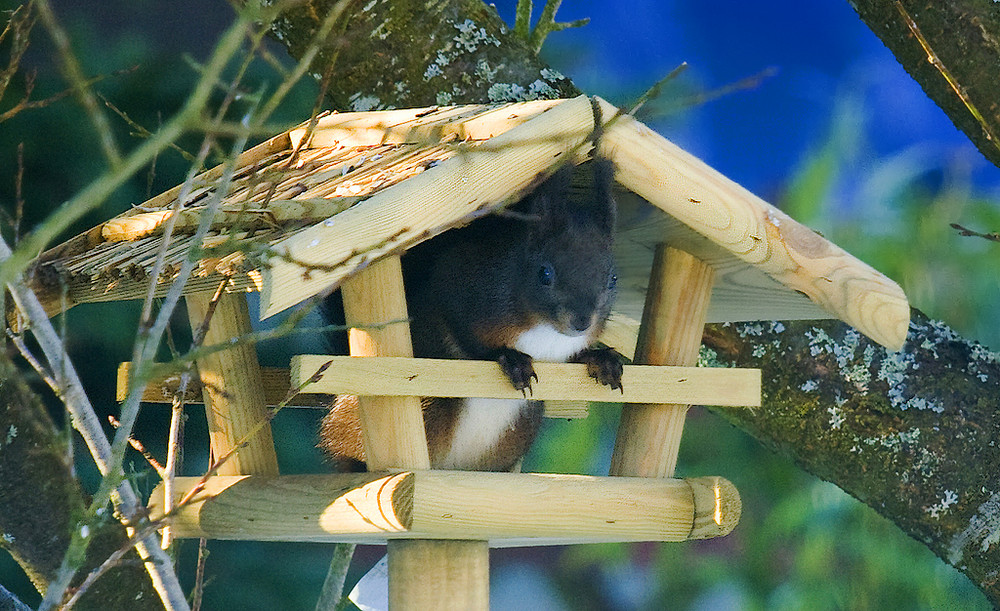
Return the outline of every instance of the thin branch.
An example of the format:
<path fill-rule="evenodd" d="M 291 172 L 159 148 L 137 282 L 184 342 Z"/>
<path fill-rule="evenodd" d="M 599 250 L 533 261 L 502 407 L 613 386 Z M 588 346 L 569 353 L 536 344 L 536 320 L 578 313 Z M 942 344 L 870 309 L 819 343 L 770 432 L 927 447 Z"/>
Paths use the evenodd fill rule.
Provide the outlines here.
<path fill-rule="evenodd" d="M 192 611 L 200 611 L 202 603 L 205 583 L 204 576 L 206 563 L 209 553 L 207 547 L 207 540 L 204 538 L 199 538 L 199 547 L 195 577 L 195 581 L 192 599 Z"/>
<path fill-rule="evenodd" d="M 0 268 L 0 283 L 7 283 L 24 270 L 43 248 L 78 219 L 104 202 L 110 194 L 147 165 L 151 159 L 198 121 L 212 91 L 217 75 L 221 74 L 232 58 L 240 49 L 244 29 L 250 26 L 248 21 L 239 20 L 223 35 L 206 67 L 205 73 L 199 81 L 181 109 L 164 127 L 129 154 L 118 167 L 105 172 L 74 197 L 54 212 L 19 243 L 13 253 Z"/>
<path fill-rule="evenodd" d="M 0 124 L 6 121 L 23 111 L 33 109 L 44 108 L 73 94 L 81 87 L 89 89 L 95 84 L 107 78 L 134 71 L 138 66 L 132 67 L 114 72 L 109 75 L 99 75 L 91 78 L 78 86 L 72 86 L 47 98 L 40 100 L 31 100 L 30 95 L 34 91 L 35 71 L 25 75 L 25 92 L 21 100 L 11 108 L 0 114 Z"/>
<path fill-rule="evenodd" d="M 6 331 L 7 338 L 10 339 L 21 355 L 49 387 L 55 392 L 57 396 L 61 396 L 61 388 L 54 378 L 49 370 L 38 360 L 25 343 L 22 335 L 16 334 L 9 328 Z"/>
<path fill-rule="evenodd" d="M 97 567 L 91 571 L 80 585 L 75 588 L 71 596 L 61 608 L 60 611 L 70 611 L 95 582 L 109 570 L 118 565 L 123 557 L 136 545 L 140 539 L 152 538 L 158 525 L 150 523 L 146 525 L 116 550 Z"/>
<path fill-rule="evenodd" d="M 140 124 L 131 119 L 127 114 L 116 106 L 102 95 L 98 93 L 97 96 L 104 104 L 108 108 L 122 119 L 129 127 L 133 129 L 132 135 L 141 138 L 149 138 L 154 134 Z M 174 142 L 171 142 L 168 147 L 178 152 L 187 162 L 196 163 L 196 156 L 186 151 Z"/>
<path fill-rule="evenodd" d="M 996 242 L 1000 242 L 1000 233 L 996 232 L 982 233 L 969 229 L 957 223 L 951 223 L 950 226 L 959 231 L 959 235 L 966 236 L 977 237 Z"/>
<path fill-rule="evenodd" d="M 165 469 L 144 445 L 144 444 L 133 436 L 129 441 L 131 447 L 141 454 L 162 479 L 165 475 Z M 113 428 L 119 428 L 120 422 L 113 416 L 109 414 L 108 419 Z"/>
<path fill-rule="evenodd" d="M 29 2 L 16 8 L 12 13 L 3 31 L 0 35 L 0 42 L 4 41 L 8 35 L 12 35 L 10 55 L 7 66 L 0 73 L 0 99 L 2 99 L 11 80 L 20 68 L 21 60 L 30 43 L 30 34 L 36 19 L 32 13 L 33 3 Z"/>
<path fill-rule="evenodd" d="M 112 459 L 110 446 L 76 371 L 65 352 L 60 338 L 52 326 L 40 302 L 20 278 L 15 278 L 7 284 L 21 313 L 28 321 L 33 333 L 46 356 L 51 370 L 62 372 L 63 389 L 60 394 L 72 416 L 73 423 L 84 439 L 106 481 L 110 481 Z M 145 564 L 156 589 L 167 609 L 187 609 L 187 604 L 170 559 L 158 546 L 155 538 L 145 538 L 135 544 L 141 558 L 153 560 Z M 81 528 L 74 528 L 69 549 L 58 572 L 49 585 L 41 609 L 51 609 L 60 602 L 76 570 L 71 559 L 81 557 L 88 543 L 88 537 L 84 537 Z M 131 523 L 140 513 L 141 503 L 128 483 L 116 478 L 116 504 L 125 521 Z M 11 251 L 4 240 L 0 239 L 0 262 L 11 255 Z M 90 520 L 97 511 L 93 508 L 86 519 Z"/>
<path fill-rule="evenodd" d="M 562 0 L 547 0 L 546 4 L 539 19 L 532 32 L 529 41 L 529 45 L 536 54 L 540 52 L 545 40 L 550 33 L 567 29 L 583 27 L 589 23 L 590 19 L 586 18 L 569 22 L 555 22 L 555 15 L 558 9 L 561 4 Z"/>
<path fill-rule="evenodd" d="M 79 62 L 71 47 L 68 35 L 57 20 L 48 0 L 35 0 L 40 17 L 49 33 L 59 55 L 63 75 L 73 87 L 75 95 L 96 129 L 103 152 L 112 168 L 122 165 L 122 158 L 107 117 L 101 110 L 96 98 L 87 84 L 87 79 Z"/>
<path fill-rule="evenodd" d="M 532 0 L 519 0 L 516 9 L 515 23 L 513 33 L 525 41 L 530 40 L 530 20 L 533 9 L 533 4 Z"/>
<path fill-rule="evenodd" d="M 316 611 L 336 611 L 341 608 L 344 597 L 344 586 L 355 548 L 355 544 L 345 543 L 339 543 L 333 545 L 333 554 L 328 572 L 323 584 L 316 607 Z"/>
<path fill-rule="evenodd" d="M 14 232 L 14 243 L 16 244 L 20 238 L 20 229 L 23 218 L 24 205 L 23 190 L 24 160 L 24 141 L 18 143 L 17 152 L 17 172 L 15 182 L 15 214 L 13 226 Z"/>
<path fill-rule="evenodd" d="M 182 451 L 183 414 L 184 401 L 194 370 L 193 362 L 181 373 L 179 386 L 177 392 L 173 395 L 171 405 L 171 419 L 168 437 L 168 451 L 165 470 L 160 474 L 164 485 L 165 511 L 170 512 L 173 508 L 174 477 L 180 466 Z M 219 301 L 228 283 L 228 279 L 222 281 L 209 303 L 204 319 L 194 333 L 191 344 L 191 348 L 197 348 L 202 346 Z M 172 542 L 172 534 L 168 523 L 162 531 L 161 547 L 166 550 Z"/>

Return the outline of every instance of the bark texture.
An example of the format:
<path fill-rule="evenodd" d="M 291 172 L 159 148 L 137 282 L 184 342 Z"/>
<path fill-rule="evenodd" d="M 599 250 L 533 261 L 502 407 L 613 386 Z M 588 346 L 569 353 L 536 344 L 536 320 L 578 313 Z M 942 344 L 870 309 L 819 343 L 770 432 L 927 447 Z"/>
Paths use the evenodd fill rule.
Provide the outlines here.
<path fill-rule="evenodd" d="M 998 3 L 987 0 L 849 0 L 861 18 L 892 52 L 903 67 L 922 87 L 929 97 L 945 111 L 957 128 L 964 132 L 992 164 L 1000 164 L 1000 103 L 1000 19 Z M 982 116 L 983 124 L 977 119 L 939 69 L 928 60 L 929 55 L 899 10 L 900 4 L 911 18 L 933 52 L 960 89 Z"/>
<path fill-rule="evenodd" d="M 0 491 L 0 543 L 19 563 L 41 594 L 59 567 L 69 545 L 71 530 L 84 513 L 86 500 L 72 472 L 64 439 L 54 426 L 44 407 L 5 354 L 0 350 Z M 76 608 L 83 609 L 163 609 L 147 573 L 133 550 L 119 567 L 112 569 L 89 589 Z M 124 529 L 110 514 L 102 522 L 88 527 L 93 540 L 77 574 L 76 584 L 126 541 Z"/>
<path fill-rule="evenodd" d="M 764 405 L 758 412 L 727 411 L 726 415 L 765 444 L 794 458 L 803 468 L 834 483 L 872 507 L 969 576 L 996 605 L 1000 605 L 1000 464 L 998 400 L 1000 393 L 1000 362 L 997 355 L 915 312 L 907 343 L 901 353 L 889 353 L 842 323 L 763 323 L 710 327 L 704 342 L 720 364 L 764 369 Z M 449 103 L 498 101 L 490 81 L 532 97 L 532 82 L 544 81 L 546 70 L 479 0 L 445 0 L 429 3 L 376 1 L 353 7 L 328 97 L 338 109 L 385 108 Z M 909 0 L 902 3 L 934 50 L 987 120 L 988 129 L 1000 124 L 998 68 L 1000 25 L 997 8 L 984 0 L 957 0 L 943 3 Z M 933 66 L 892 0 L 854 1 L 859 13 L 935 100 L 995 164 L 1000 165 L 1000 154 L 966 106 Z M 288 20 L 278 36 L 282 41 L 304 40 L 309 22 Z M 474 76 L 479 65 L 504 67 L 504 74 Z M 462 31 L 478 33 L 480 44 L 462 44 Z M 559 81 L 559 94 L 576 93 L 570 82 Z M 407 16 L 398 15 L 387 4 L 397 5 Z M 433 65 L 448 70 L 439 78 Z M 320 1 L 309 5 L 322 14 Z"/>
<path fill-rule="evenodd" d="M 523 40 L 514 36 L 494 10 L 479 0 L 354 0 L 346 11 L 340 34 L 331 38 L 313 64 L 314 75 L 320 78 L 333 62 L 335 77 L 327 94 L 333 109 L 359 111 L 424 106 L 548 99 L 577 95 L 577 90 L 567 78 L 541 63 Z M 303 52 L 328 11 L 336 4 L 335 0 L 314 0 L 291 9 L 276 24 L 272 34 L 297 58 Z"/>
<path fill-rule="evenodd" d="M 718 410 L 719 414 L 775 450 L 791 456 L 804 469 L 830 481 L 884 515 L 947 562 L 963 572 L 984 591 L 994 605 L 1000 605 L 1000 405 L 1000 355 L 962 338 L 941 322 L 931 321 L 914 309 L 908 339 L 902 351 L 892 354 L 841 322 L 745 323 L 709 326 L 704 337 L 704 356 L 717 366 L 760 367 L 763 371 L 763 402 L 760 410 Z"/>

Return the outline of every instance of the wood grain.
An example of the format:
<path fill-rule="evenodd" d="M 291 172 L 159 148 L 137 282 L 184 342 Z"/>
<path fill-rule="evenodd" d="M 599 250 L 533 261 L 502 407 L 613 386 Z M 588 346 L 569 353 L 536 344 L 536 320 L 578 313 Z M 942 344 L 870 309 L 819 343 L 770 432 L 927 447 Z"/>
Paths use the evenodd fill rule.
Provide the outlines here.
<path fill-rule="evenodd" d="M 358 197 L 334 197 L 330 198 L 308 198 L 292 200 L 271 200 L 265 208 L 258 209 L 251 206 L 222 206 L 212 219 L 212 229 L 218 231 L 227 230 L 235 226 L 238 221 L 248 224 L 258 219 L 265 224 L 278 224 L 294 222 L 300 226 L 321 221 L 348 208 L 362 199 Z M 172 216 L 177 215 L 174 230 L 180 232 L 194 229 L 200 222 L 204 207 L 182 209 L 177 212 L 170 209 L 149 212 L 113 219 L 105 223 L 101 229 L 103 240 L 112 242 L 133 240 L 162 231 L 163 226 Z"/>
<path fill-rule="evenodd" d="M 292 386 L 304 382 L 324 363 L 333 361 L 320 380 L 309 387 L 310 391 L 333 394 L 342 393 L 358 395 L 507 398 L 514 399 L 522 398 L 522 392 L 515 390 L 495 362 L 450 359 L 372 358 L 333 357 L 324 355 L 299 355 L 293 357 L 290 377 Z M 739 407 L 760 405 L 760 369 L 748 369 L 681 367 L 625 366 L 622 379 L 624 391 L 614 390 L 598 384 L 587 375 L 585 364 L 535 362 L 534 368 L 539 379 L 532 384 L 531 397 L 540 400 L 583 400 L 595 402 L 662 403 L 680 403 Z"/>
<path fill-rule="evenodd" d="M 410 472 L 279 476 L 209 477 L 205 490 L 171 519 L 177 537 L 278 541 L 351 542 L 373 544 L 418 538 L 490 541 L 491 546 L 522 545 L 547 545 L 566 542 L 646 541 L 676 541 L 728 534 L 739 520 L 740 496 L 730 482 L 718 477 L 685 479 L 617 478 L 554 474 L 492 473 L 448 471 L 416 471 Z M 175 498 L 184 496 L 202 478 L 178 478 Z M 163 488 L 161 484 L 149 498 L 153 518 L 163 506 Z"/>
<path fill-rule="evenodd" d="M 274 407 L 285 400 L 292 386 L 290 382 L 290 372 L 289 368 L 261 367 L 261 375 L 264 392 L 264 400 L 267 407 Z M 154 404 L 170 404 L 179 387 L 180 378 L 179 374 L 161 374 L 150 379 L 144 391 L 142 402 Z M 574 400 L 556 401 L 546 401 L 544 416 L 550 418 L 569 419 L 587 418 L 589 410 L 589 402 Z M 311 392 L 308 386 L 305 392 L 300 392 L 287 404 L 285 408 L 329 408 L 334 398 L 332 394 Z M 131 363 L 126 362 L 119 365 L 116 382 L 116 401 L 123 401 L 128 389 L 128 374 Z M 192 378 L 184 402 L 190 404 L 203 404 L 204 400 L 200 380 Z"/>
<path fill-rule="evenodd" d="M 559 103 L 534 120 L 514 128 L 484 143 L 462 145 L 456 155 L 405 181 L 387 188 L 329 220 L 276 243 L 273 249 L 287 258 L 272 257 L 270 269 L 265 270 L 262 297 L 262 318 L 277 313 L 342 280 L 390 252 L 397 252 L 448 229 L 461 219 L 481 214 L 506 202 L 516 200 L 571 149 L 584 142 L 593 130 L 594 121 L 589 98 L 581 97 Z M 327 269 L 310 271 L 307 278 L 301 263 L 327 265 Z"/>
<path fill-rule="evenodd" d="M 306 147 L 313 148 L 336 146 L 360 146 L 399 143 L 437 143 L 450 140 L 484 140 L 505 132 L 533 118 L 564 100 L 539 100 L 523 103 L 502 105 L 497 107 L 475 105 L 435 108 L 435 107 L 366 112 L 334 113 L 320 118 Z M 289 131 L 291 145 L 296 148 L 306 135 L 305 125 Z"/>
<path fill-rule="evenodd" d="M 394 356 L 413 357 L 400 261 L 398 257 L 386 257 L 343 284 L 342 291 L 346 324 L 353 327 L 349 333 L 350 354 L 355 357 Z M 420 402 L 418 397 L 363 396 L 359 398 L 359 412 L 368 469 L 376 470 L 390 468 L 429 469 L 429 459 Z M 381 324 L 388 321 L 397 321 L 392 324 Z"/>
<path fill-rule="evenodd" d="M 238 451 L 219 468 L 219 475 L 253 474 L 277 475 L 278 467 L 267 409 L 265 405 L 261 374 L 254 346 L 243 344 L 199 358 L 197 364 L 202 385 L 213 458 L 218 459 L 237 447 Z M 205 337 L 206 345 L 219 344 L 252 332 L 246 297 L 239 294 L 222 294 Z M 212 295 L 204 293 L 185 297 L 192 327 L 197 328 L 204 320 Z"/>
<path fill-rule="evenodd" d="M 740 259 L 761 269 L 788 288 L 802 293 L 829 312 L 890 349 L 898 350 L 902 346 L 909 325 L 909 308 L 905 295 L 897 284 L 737 184 L 706 164 L 632 118 L 625 116 L 609 126 L 602 141 L 602 150 L 615 161 L 617 181 Z"/>
<path fill-rule="evenodd" d="M 635 355 L 636 362 L 660 365 L 691 366 L 697 361 L 713 279 L 713 269 L 689 253 L 661 245 L 656 252 Z M 620 476 L 671 477 L 675 469 L 688 402 L 676 401 L 624 405 L 611 463 L 610 474 Z"/>

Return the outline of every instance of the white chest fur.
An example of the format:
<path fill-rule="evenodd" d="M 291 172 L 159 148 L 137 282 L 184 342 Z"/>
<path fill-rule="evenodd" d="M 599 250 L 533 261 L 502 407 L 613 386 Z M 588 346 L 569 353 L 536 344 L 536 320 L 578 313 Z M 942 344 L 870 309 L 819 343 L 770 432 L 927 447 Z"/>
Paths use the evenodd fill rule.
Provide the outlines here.
<path fill-rule="evenodd" d="M 520 412 L 526 401 L 518 399 L 469 398 L 464 400 L 463 407 L 456 423 L 449 452 L 436 467 L 443 469 L 469 469 L 477 464 L 481 455 L 495 445 L 504 433 L 514 425 Z"/>
<path fill-rule="evenodd" d="M 514 425 L 521 410 L 525 406 L 526 400 L 470 398 L 464 401 L 463 408 L 456 423 L 449 452 L 437 467 L 445 469 L 466 469 L 476 464 L 483 452 L 495 446 L 504 433 Z M 564 362 L 587 347 L 589 342 L 586 335 L 568 336 L 559 332 L 549 324 L 540 324 L 522 333 L 514 345 L 516 349 L 529 355 L 534 359 L 542 361 Z"/>
<path fill-rule="evenodd" d="M 534 359 L 542 361 L 562 362 L 586 348 L 589 342 L 586 334 L 571 336 L 561 333 L 548 323 L 543 323 L 522 332 L 515 343 L 514 348 L 529 355 Z"/>

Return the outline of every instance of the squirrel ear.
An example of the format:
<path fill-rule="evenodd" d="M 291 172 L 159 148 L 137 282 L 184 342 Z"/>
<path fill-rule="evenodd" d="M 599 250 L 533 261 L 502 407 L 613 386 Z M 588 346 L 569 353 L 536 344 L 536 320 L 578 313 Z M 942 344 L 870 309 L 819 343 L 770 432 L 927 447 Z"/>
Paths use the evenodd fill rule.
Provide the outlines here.
<path fill-rule="evenodd" d="M 601 229 L 607 231 L 608 235 L 612 235 L 616 228 L 617 214 L 617 205 L 613 195 L 614 175 L 614 164 L 611 160 L 601 157 L 594 157 L 592 161 L 594 178 L 594 215 L 595 221 Z"/>
<path fill-rule="evenodd" d="M 573 169 L 572 164 L 565 164 L 550 177 L 537 187 L 529 196 L 530 204 L 528 212 L 532 216 L 538 219 L 538 228 L 552 227 L 555 221 L 566 218 L 568 214 L 567 201 Z"/>

